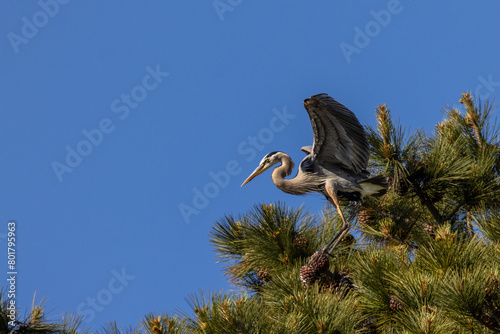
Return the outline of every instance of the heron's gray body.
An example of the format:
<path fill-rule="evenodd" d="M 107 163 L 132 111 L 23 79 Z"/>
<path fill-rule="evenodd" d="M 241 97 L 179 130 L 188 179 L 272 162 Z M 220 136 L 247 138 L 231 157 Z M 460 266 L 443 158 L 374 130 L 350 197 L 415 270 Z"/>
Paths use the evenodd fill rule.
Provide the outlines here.
<path fill-rule="evenodd" d="M 315 190 L 309 186 L 305 187 L 300 187 L 304 194 L 311 191 L 320 192 L 328 198 L 328 195 L 325 189 L 325 184 L 329 184 L 333 188 L 337 190 L 337 194 L 340 200 L 347 201 L 359 201 L 364 197 L 374 195 L 384 189 L 384 181 L 376 177 L 370 179 L 370 173 L 365 170 L 359 173 L 356 173 L 337 166 L 330 166 L 326 167 L 319 165 L 313 163 L 313 159 L 309 155 L 302 160 L 299 169 L 298 175 L 299 180 L 310 179 L 314 179 Z M 311 184 L 311 182 L 304 182 L 307 184 Z"/>

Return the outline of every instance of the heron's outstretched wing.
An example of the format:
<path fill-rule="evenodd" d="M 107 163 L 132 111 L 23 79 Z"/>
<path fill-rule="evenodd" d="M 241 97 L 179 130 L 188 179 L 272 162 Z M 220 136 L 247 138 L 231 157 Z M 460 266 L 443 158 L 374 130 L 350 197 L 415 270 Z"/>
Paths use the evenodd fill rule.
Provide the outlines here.
<path fill-rule="evenodd" d="M 316 162 L 325 166 L 332 165 L 339 165 L 358 173 L 366 169 L 369 157 L 369 144 L 363 127 L 359 122 L 355 115 L 347 108 L 326 94 L 319 94 L 305 100 L 304 105 L 309 115 L 312 125 L 314 137 L 311 155 Z"/>

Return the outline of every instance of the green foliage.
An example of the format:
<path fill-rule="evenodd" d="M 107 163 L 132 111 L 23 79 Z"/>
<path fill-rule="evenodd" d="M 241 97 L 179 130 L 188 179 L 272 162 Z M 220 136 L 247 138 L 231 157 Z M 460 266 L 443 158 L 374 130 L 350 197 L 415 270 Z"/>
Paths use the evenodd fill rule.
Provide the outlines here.
<path fill-rule="evenodd" d="M 33 301 L 32 308 L 22 316 L 17 308 L 15 311 L 15 322 L 8 316 L 11 314 L 10 301 L 6 290 L 0 290 L 0 333 L 37 334 L 86 334 L 91 333 L 89 329 L 83 327 L 81 323 L 83 319 L 81 317 L 69 314 L 65 314 L 60 321 L 52 321 L 48 319 L 44 304 L 47 300 L 36 301 L 35 294 Z"/>
<path fill-rule="evenodd" d="M 472 217 L 473 220 L 476 226 L 483 235 L 494 244 L 499 245 L 500 243 L 500 213 L 497 208 L 497 211 L 491 210 L 487 210 L 483 208 L 482 210 L 478 210 L 477 214 Z"/>
<path fill-rule="evenodd" d="M 98 331 L 98 334 L 138 334 L 142 333 L 142 332 L 139 327 L 135 328 L 131 326 L 128 328 L 123 328 L 123 326 L 118 326 L 115 322 L 111 322 L 109 323 L 103 327 L 101 331 Z"/>
<path fill-rule="evenodd" d="M 211 235 L 211 240 L 221 261 L 229 263 L 226 269 L 226 274 L 238 285 L 259 291 L 263 282 L 258 276 L 267 276 L 271 277 L 287 267 L 313 254 L 320 244 L 317 236 L 318 229 L 313 218 L 305 214 L 300 210 L 287 209 L 283 204 L 275 204 L 255 206 L 253 210 L 238 218 L 228 216 L 216 223 Z M 300 244 L 300 240 L 304 240 L 304 244 Z"/>

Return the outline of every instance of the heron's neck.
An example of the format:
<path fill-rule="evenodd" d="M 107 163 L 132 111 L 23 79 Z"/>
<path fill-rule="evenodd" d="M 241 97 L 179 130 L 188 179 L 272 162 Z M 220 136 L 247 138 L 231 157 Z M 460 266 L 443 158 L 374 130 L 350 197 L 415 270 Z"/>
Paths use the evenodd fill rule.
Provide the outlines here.
<path fill-rule="evenodd" d="M 281 190 L 287 193 L 294 194 L 302 194 L 306 192 L 301 189 L 300 185 L 293 179 L 285 179 L 285 177 L 291 174 L 294 164 L 291 158 L 287 155 L 283 153 L 280 153 L 281 165 L 275 168 L 272 173 L 272 179 L 275 185 Z"/>

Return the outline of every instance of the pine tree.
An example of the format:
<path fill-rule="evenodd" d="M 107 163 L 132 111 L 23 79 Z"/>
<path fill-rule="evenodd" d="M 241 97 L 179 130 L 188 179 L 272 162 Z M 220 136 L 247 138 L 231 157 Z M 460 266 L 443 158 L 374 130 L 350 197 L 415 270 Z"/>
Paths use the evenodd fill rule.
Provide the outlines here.
<path fill-rule="evenodd" d="M 237 290 L 230 292 L 197 293 L 187 299 L 192 312 L 176 314 L 151 314 L 146 316 L 137 328 L 123 329 L 112 323 L 101 330 L 102 334 L 137 333 L 377 333 L 500 333 L 500 129 L 492 120 L 492 106 L 488 103 L 475 102 L 469 92 L 461 95 L 463 111 L 451 107 L 444 111 L 445 117 L 429 135 L 420 130 L 410 134 L 393 120 L 389 108 L 383 104 L 376 109 L 377 127 L 367 129 L 371 150 L 370 168 L 376 173 L 384 174 L 392 186 L 383 197 L 343 205 L 343 212 L 353 227 L 350 234 L 345 236 L 330 258 L 322 258 L 315 252 L 326 244 L 342 224 L 335 211 L 328 205 L 322 217 L 316 217 L 301 209 L 288 208 L 284 203 L 261 204 L 238 216 L 225 216 L 216 223 L 210 235 L 218 259 L 225 264 L 224 272 Z M 23 324 L 35 327 L 36 312 L 32 312 Z M 75 330 L 63 332 L 60 326 L 53 333 L 84 333 L 73 326 Z M 2 305 L 0 327 L 5 324 L 5 306 Z"/>
<path fill-rule="evenodd" d="M 376 111 L 377 127 L 368 129 L 368 137 L 372 148 L 371 167 L 374 172 L 382 173 L 390 180 L 391 189 L 384 197 L 347 205 L 343 208 L 356 228 L 328 262 L 313 266 L 315 253 L 340 226 L 338 218 L 327 208 L 325 216 L 319 221 L 301 210 L 293 210 L 280 203 L 259 206 L 239 217 L 226 217 L 217 223 L 211 235 L 218 257 L 227 264 L 225 271 L 235 285 L 241 288 L 244 297 L 233 295 L 250 311 L 256 304 L 261 316 L 247 318 L 255 325 L 242 331 L 214 315 L 213 322 L 222 325 L 206 330 L 198 328 L 200 333 L 485 333 L 500 332 L 500 282 L 499 278 L 500 248 L 500 180 L 499 129 L 491 120 L 492 109 L 490 103 L 476 104 L 468 92 L 460 100 L 464 107 L 463 113 L 453 107 L 445 111 L 445 118 L 430 136 L 419 130 L 407 135 L 405 129 L 393 122 L 388 106 L 379 106 Z M 204 304 L 209 313 L 221 306 Z M 203 320 L 206 329 L 212 321 L 208 317 Z M 200 318 L 194 318 L 191 325 L 200 324 Z"/>
<path fill-rule="evenodd" d="M 0 333 L 4 334 L 23 334 L 27 333 L 32 334 L 90 334 L 91 330 L 82 326 L 83 318 L 78 316 L 67 313 L 62 316 L 59 321 L 49 320 L 45 307 L 46 298 L 40 301 L 36 301 L 36 293 L 33 299 L 33 303 L 31 309 L 26 314 L 22 315 L 18 309 L 12 310 L 9 297 L 5 290 L 0 290 Z M 13 321 L 10 316 L 11 312 L 15 312 L 15 320 Z"/>

